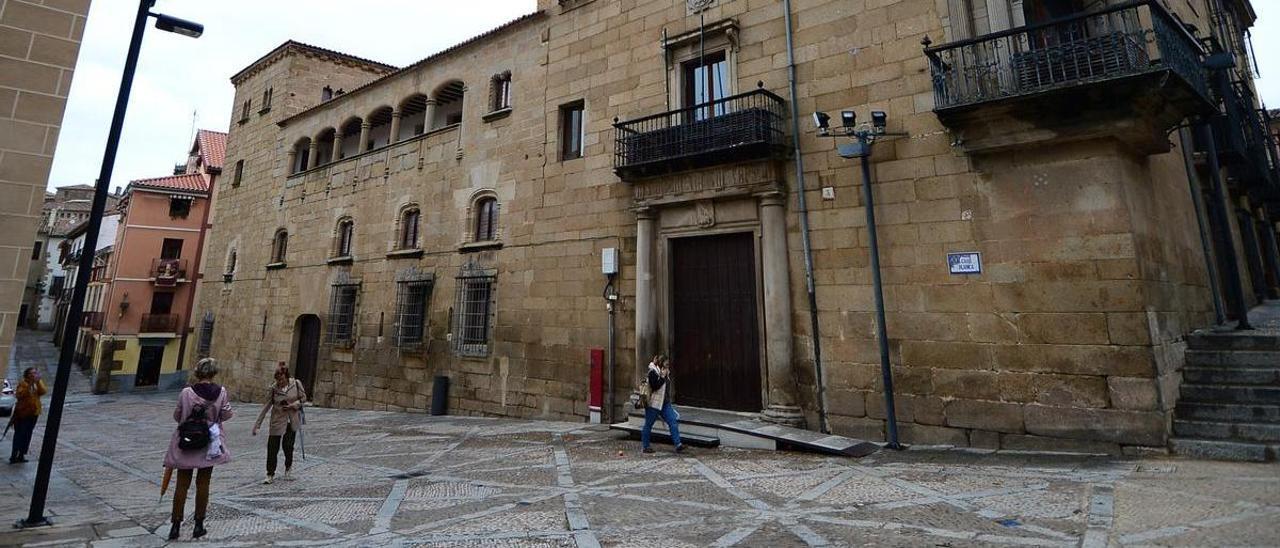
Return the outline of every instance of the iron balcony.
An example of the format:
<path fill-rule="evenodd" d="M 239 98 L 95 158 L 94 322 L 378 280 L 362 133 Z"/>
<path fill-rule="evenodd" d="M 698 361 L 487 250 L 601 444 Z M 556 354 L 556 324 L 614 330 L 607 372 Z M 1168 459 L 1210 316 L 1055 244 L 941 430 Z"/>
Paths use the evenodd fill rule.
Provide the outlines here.
<path fill-rule="evenodd" d="M 635 180 L 718 165 L 765 159 L 785 159 L 788 149 L 784 127 L 785 100 L 764 88 L 748 92 L 692 106 L 622 122 L 615 121 L 615 172 L 622 180 Z"/>

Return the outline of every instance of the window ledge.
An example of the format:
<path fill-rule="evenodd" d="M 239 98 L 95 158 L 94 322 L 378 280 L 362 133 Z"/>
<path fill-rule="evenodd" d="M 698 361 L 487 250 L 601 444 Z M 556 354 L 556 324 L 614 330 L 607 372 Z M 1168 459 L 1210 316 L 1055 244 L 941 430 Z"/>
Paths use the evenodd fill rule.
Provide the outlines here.
<path fill-rule="evenodd" d="M 511 114 L 512 108 L 509 106 L 502 109 L 490 112 L 482 116 L 482 120 L 486 122 L 490 122 L 507 117 Z"/>
<path fill-rule="evenodd" d="M 484 250 L 489 249 L 500 249 L 504 244 L 499 240 L 489 240 L 487 241 L 479 241 L 463 243 L 458 247 L 458 251 L 464 253 Z"/>
<path fill-rule="evenodd" d="M 343 256 L 332 257 L 327 260 L 327 264 L 333 265 L 340 264 L 349 264 L 353 263 L 353 256 L 347 255 Z"/>
<path fill-rule="evenodd" d="M 287 265 L 287 263 L 282 261 L 283 262 L 277 262 L 271 263 L 266 265 L 266 269 L 269 270 L 284 269 Z"/>
<path fill-rule="evenodd" d="M 259 110 L 258 113 L 260 115 L 264 115 L 270 112 L 272 107 L 268 106 Z"/>
<path fill-rule="evenodd" d="M 414 248 L 410 249 L 403 249 L 390 251 L 386 255 L 388 259 L 413 258 L 420 258 L 423 254 L 423 250 L 420 248 Z"/>

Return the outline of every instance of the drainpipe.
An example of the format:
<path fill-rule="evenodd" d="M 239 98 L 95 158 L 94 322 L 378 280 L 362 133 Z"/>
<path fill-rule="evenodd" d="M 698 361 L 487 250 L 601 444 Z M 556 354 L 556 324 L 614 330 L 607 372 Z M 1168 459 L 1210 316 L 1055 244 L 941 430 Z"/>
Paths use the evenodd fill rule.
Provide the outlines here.
<path fill-rule="evenodd" d="M 801 150 L 798 99 L 794 50 L 791 0 L 783 0 L 786 35 L 790 104 L 798 196 L 798 211 L 801 227 L 805 274 L 811 326 L 811 335 L 819 409 L 819 424 L 821 433 L 830 433 L 827 417 L 824 376 L 822 367 L 820 334 L 808 213 L 803 158 Z"/>
<path fill-rule="evenodd" d="M 1180 130 L 1183 156 L 1192 201 L 1198 226 L 1198 230 L 1204 255 L 1215 314 L 1215 323 L 1222 326 L 1227 321 L 1220 293 L 1220 285 L 1216 268 L 1214 265 L 1212 248 L 1209 241 L 1208 230 L 1205 225 L 1205 218 L 1201 202 L 1202 196 L 1197 183 L 1198 176 L 1194 166 L 1191 132 L 1185 127 Z"/>

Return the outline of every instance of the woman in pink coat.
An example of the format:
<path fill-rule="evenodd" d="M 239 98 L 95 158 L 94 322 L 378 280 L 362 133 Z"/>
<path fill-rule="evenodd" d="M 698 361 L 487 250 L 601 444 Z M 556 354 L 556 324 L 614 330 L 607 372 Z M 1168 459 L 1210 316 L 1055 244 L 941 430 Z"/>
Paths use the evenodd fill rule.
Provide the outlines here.
<path fill-rule="evenodd" d="M 220 455 L 212 457 L 208 446 L 192 449 L 182 449 L 179 445 L 181 426 L 197 409 L 203 409 L 205 421 L 208 425 L 220 424 L 233 416 L 225 388 L 212 382 L 218 371 L 215 361 L 209 357 L 198 362 L 194 371 L 195 383 L 181 391 L 173 417 L 180 426 L 174 431 L 168 451 L 164 459 L 164 466 L 178 471 L 171 518 L 172 523 L 168 539 L 178 539 L 186 499 L 194 470 L 196 478 L 195 526 L 192 538 L 200 538 L 207 533 L 204 524 L 209 495 L 209 487 L 213 466 L 225 464 L 231 459 L 222 435 L 210 442 L 220 444 Z"/>

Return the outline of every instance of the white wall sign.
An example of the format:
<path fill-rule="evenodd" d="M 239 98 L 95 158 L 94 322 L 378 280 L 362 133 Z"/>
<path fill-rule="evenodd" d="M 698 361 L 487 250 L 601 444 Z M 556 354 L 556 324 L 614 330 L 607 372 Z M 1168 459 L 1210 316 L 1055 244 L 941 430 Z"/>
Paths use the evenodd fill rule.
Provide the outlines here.
<path fill-rule="evenodd" d="M 946 254 L 950 273 L 954 275 L 977 274 L 982 273 L 981 254 L 978 252 L 959 252 Z"/>

